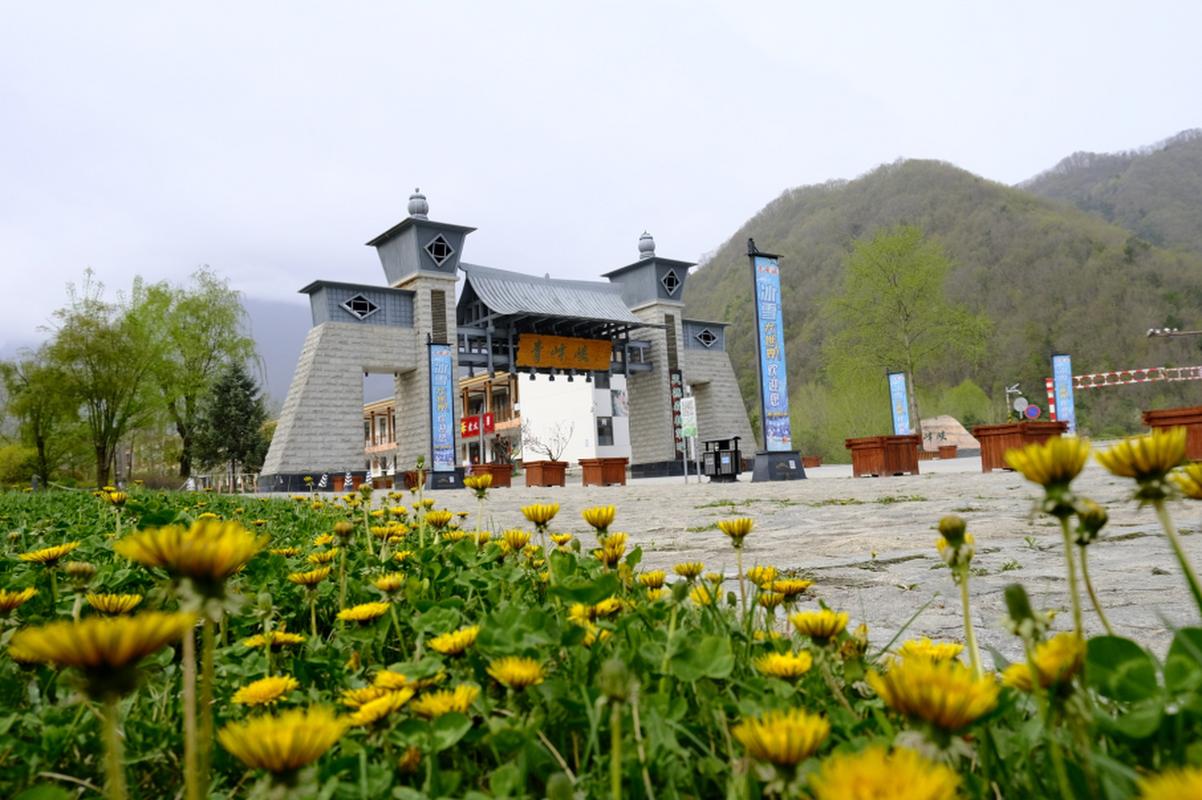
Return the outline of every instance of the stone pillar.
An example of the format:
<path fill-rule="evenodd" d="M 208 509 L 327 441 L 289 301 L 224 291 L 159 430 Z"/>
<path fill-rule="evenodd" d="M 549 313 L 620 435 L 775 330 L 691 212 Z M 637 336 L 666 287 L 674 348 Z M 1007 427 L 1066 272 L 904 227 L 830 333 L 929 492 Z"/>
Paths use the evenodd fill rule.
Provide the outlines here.
<path fill-rule="evenodd" d="M 631 310 L 635 315 L 646 322 L 668 327 L 636 329 L 630 337 L 652 342 L 647 355 L 655 366 L 651 372 L 629 373 L 627 383 L 630 411 L 630 433 L 632 453 L 632 477 L 680 474 L 682 467 L 675 447 L 669 370 L 683 368 L 680 350 L 683 335 L 681 321 L 683 306 L 676 303 L 656 302 Z"/>
<path fill-rule="evenodd" d="M 423 456 L 429 470 L 431 453 L 430 376 L 427 346 L 428 336 L 436 341 L 443 340 L 452 345 L 452 353 L 456 352 L 455 276 L 423 271 L 399 281 L 394 287 L 414 291 L 414 327 L 417 343 L 416 368 L 398 374 L 396 379 L 397 443 L 395 454 L 399 471 L 403 472 L 414 469 L 418 456 Z M 451 396 L 458 406 L 456 421 L 462 417 L 463 409 L 457 386 Z M 439 316 L 433 299 L 436 292 L 442 292 L 441 303 L 443 314 Z M 458 455 L 458 430 L 455 430 L 455 451 Z M 453 374 L 458 375 L 457 357 Z"/>

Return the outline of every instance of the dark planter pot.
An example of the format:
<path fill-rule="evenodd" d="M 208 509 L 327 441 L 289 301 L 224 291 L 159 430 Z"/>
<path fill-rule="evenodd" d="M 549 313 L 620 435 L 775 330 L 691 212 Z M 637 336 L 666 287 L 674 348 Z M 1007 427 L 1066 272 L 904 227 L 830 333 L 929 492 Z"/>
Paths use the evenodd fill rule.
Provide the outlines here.
<path fill-rule="evenodd" d="M 820 467 L 822 464 L 822 456 L 810 456 L 802 455 L 802 466 L 807 469 Z"/>
<path fill-rule="evenodd" d="M 471 475 L 491 474 L 492 478 L 492 488 L 507 488 L 511 487 L 514 468 L 512 464 L 473 464 L 471 467 Z"/>
<path fill-rule="evenodd" d="M 942 445 L 938 447 L 938 459 L 955 459 L 957 452 L 957 445 Z"/>
<path fill-rule="evenodd" d="M 522 465 L 526 474 L 526 487 L 549 487 L 565 485 L 565 475 L 568 463 L 560 461 L 536 461 L 532 462 L 526 462 Z"/>
<path fill-rule="evenodd" d="M 595 485 L 626 485 L 626 470 L 628 459 L 621 456 L 621 458 L 607 458 L 581 459 L 577 462 L 582 466 L 582 485 L 586 486 Z"/>
<path fill-rule="evenodd" d="M 1142 416 L 1145 424 L 1154 429 L 1161 428 L 1183 427 L 1187 430 L 1186 453 L 1187 459 L 1194 461 L 1202 460 L 1202 406 L 1144 411 Z"/>
<path fill-rule="evenodd" d="M 1059 436 L 1067 430 L 1067 423 L 1060 421 L 1025 421 L 974 427 L 972 433 L 979 443 L 981 451 L 982 472 L 990 472 L 996 469 L 1008 469 L 1004 459 L 1005 452 L 1011 449 L 1021 448 L 1032 443 L 1041 443 L 1054 436 Z"/>
<path fill-rule="evenodd" d="M 888 476 L 908 473 L 914 475 L 919 474 L 919 453 L 920 437 L 914 434 L 898 436 L 880 436 L 853 438 L 845 440 L 845 447 L 851 451 L 853 471 L 853 476 Z"/>
<path fill-rule="evenodd" d="M 419 478 L 418 477 L 419 473 L 415 470 L 403 472 L 404 485 L 406 489 L 411 490 L 418 487 Z M 423 470 L 422 475 L 425 476 L 429 475 Z"/>

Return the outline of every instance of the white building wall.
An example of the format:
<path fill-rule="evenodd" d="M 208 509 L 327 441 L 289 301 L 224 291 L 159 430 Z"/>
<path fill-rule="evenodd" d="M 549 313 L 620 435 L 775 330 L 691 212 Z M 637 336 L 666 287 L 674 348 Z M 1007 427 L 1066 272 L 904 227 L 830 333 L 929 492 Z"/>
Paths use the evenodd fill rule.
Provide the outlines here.
<path fill-rule="evenodd" d="M 594 383 L 585 381 L 579 376 L 570 383 L 563 374 L 550 381 L 547 375 L 538 374 L 533 381 L 527 374 L 519 378 L 520 414 L 524 428 L 528 427 L 537 438 L 549 438 L 557 424 L 572 428 L 571 438 L 560 459 L 575 465 L 579 459 L 602 457 L 630 457 L 629 418 L 622 401 L 626 396 L 626 380 L 624 376 L 612 376 L 610 389 L 597 389 Z M 608 446 L 597 445 L 597 416 L 613 417 L 613 444 Z M 523 446 L 521 456 L 524 461 L 542 460 L 547 457 Z M 613 392 L 620 392 L 618 402 L 614 403 Z"/>

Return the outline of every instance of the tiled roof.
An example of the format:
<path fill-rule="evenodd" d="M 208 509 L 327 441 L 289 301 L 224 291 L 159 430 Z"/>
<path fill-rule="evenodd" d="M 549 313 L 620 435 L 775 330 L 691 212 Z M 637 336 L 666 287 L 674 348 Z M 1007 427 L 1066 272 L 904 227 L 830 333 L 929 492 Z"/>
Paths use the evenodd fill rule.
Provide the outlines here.
<path fill-rule="evenodd" d="M 467 280 L 481 301 L 494 313 L 508 315 L 556 316 L 643 326 L 647 324 L 631 313 L 622 300 L 620 287 L 615 284 L 588 281 L 542 278 L 525 274 L 476 265 L 461 263 L 460 267 L 467 276 Z"/>

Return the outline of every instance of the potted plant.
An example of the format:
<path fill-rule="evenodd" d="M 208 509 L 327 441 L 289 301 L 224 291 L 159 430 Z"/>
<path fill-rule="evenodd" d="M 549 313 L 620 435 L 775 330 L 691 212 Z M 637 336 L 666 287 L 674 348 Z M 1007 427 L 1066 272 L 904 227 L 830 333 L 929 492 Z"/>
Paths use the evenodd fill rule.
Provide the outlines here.
<path fill-rule="evenodd" d="M 545 460 L 523 461 L 527 486 L 565 486 L 567 462 L 560 460 L 572 438 L 574 431 L 574 423 L 558 422 L 550 428 L 537 433 L 528 421 L 524 421 L 521 428 L 522 448 L 547 457 Z"/>

